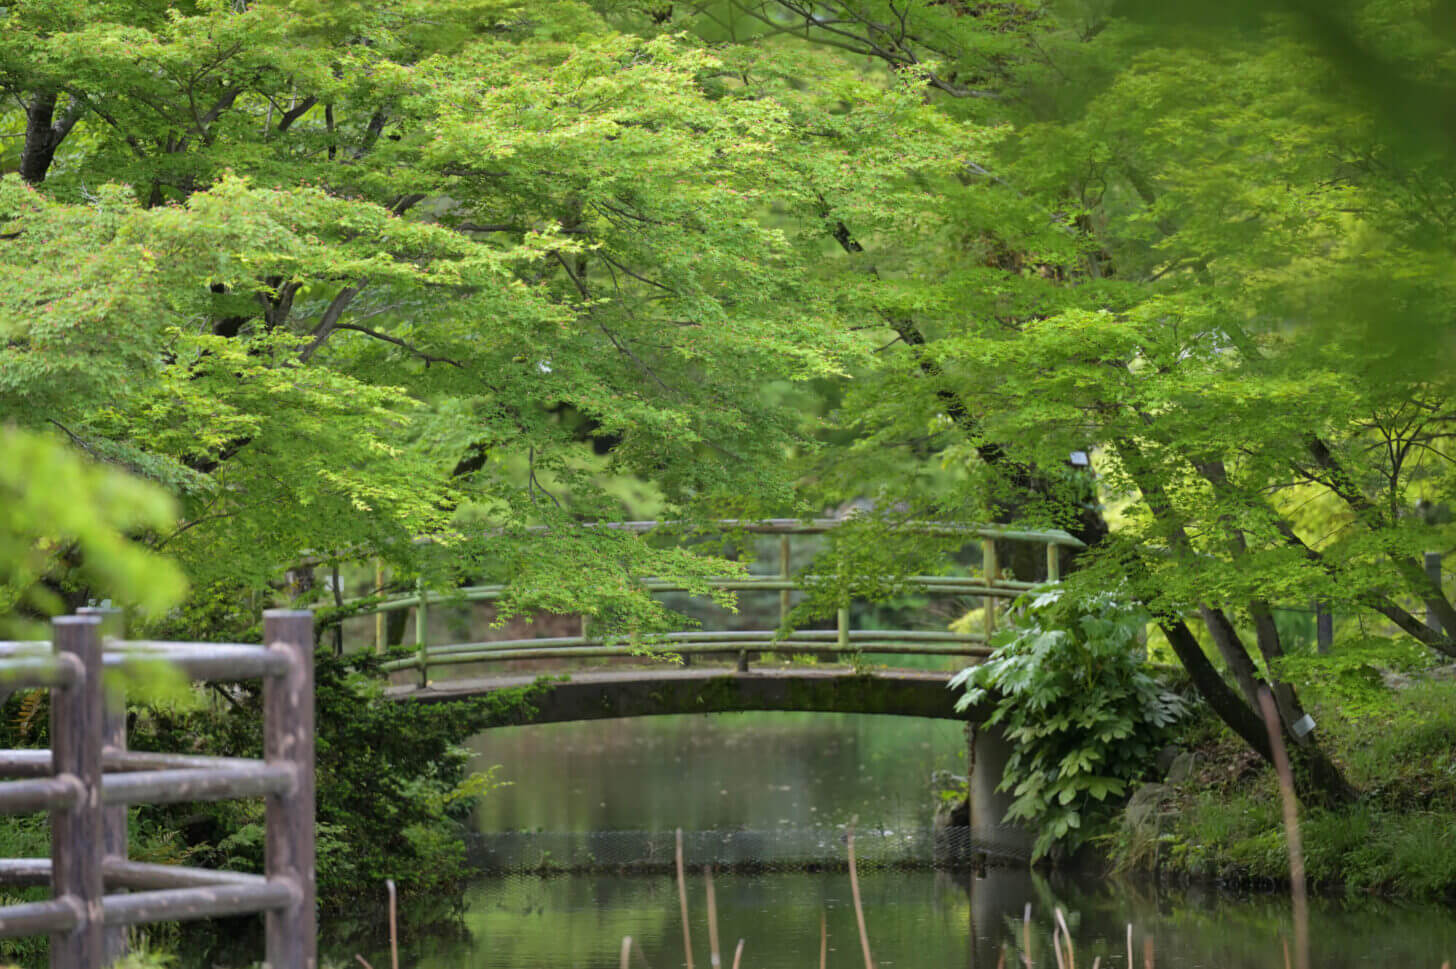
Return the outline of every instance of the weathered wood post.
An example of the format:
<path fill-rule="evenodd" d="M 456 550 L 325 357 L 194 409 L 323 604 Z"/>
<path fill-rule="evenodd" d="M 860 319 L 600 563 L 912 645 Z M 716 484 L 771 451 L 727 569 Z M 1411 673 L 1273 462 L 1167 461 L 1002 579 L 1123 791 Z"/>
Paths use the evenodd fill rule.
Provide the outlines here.
<path fill-rule="evenodd" d="M 102 719 L 103 761 L 107 750 L 123 752 L 127 749 L 126 699 L 123 686 L 118 683 L 107 687 L 103 682 L 104 704 Z M 128 808 L 124 803 L 104 808 L 102 845 L 104 860 L 125 861 L 128 855 Z M 100 607 L 86 607 L 77 610 L 78 615 L 97 615 L 101 620 L 102 651 L 103 657 L 107 638 L 121 639 L 124 635 L 123 614 L 120 609 Z M 104 962 L 109 965 L 123 957 L 128 951 L 127 930 L 125 926 L 116 925 L 103 928 Z"/>
<path fill-rule="evenodd" d="M 1424 556 L 1424 569 L 1426 576 L 1437 590 L 1442 587 L 1442 554 L 1438 552 L 1426 552 Z M 1442 623 L 1432 608 L 1428 606 L 1426 610 L 1426 626 L 1438 632 L 1443 632 Z M 1448 633 L 1456 631 L 1444 631 Z"/>
<path fill-rule="evenodd" d="M 427 618 L 428 614 L 427 591 L 421 578 L 416 580 L 417 602 L 415 616 L 415 629 L 420 688 L 428 687 L 428 656 L 427 649 L 428 635 Z"/>
<path fill-rule="evenodd" d="M 790 535 L 785 534 L 780 537 L 779 560 L 779 578 L 787 583 L 791 576 L 791 554 Z M 785 626 L 791 607 L 791 591 L 786 588 L 780 590 L 779 601 L 780 627 Z"/>
<path fill-rule="evenodd" d="M 1327 600 L 1317 599 L 1315 603 L 1317 653 L 1326 655 L 1331 649 L 1333 642 L 1333 616 Z"/>
<path fill-rule="evenodd" d="M 269 795 L 266 800 L 265 872 L 269 881 L 289 884 L 295 892 L 293 902 L 285 908 L 269 911 L 266 916 L 266 960 L 270 969 L 317 969 L 315 900 L 313 618 L 309 611 L 271 610 L 264 612 L 264 639 L 268 649 L 286 655 L 290 660 L 287 674 L 264 678 L 264 758 L 269 765 L 288 764 L 294 768 L 295 784 L 290 792 Z"/>
<path fill-rule="evenodd" d="M 993 586 L 997 579 L 999 568 L 995 543 L 994 539 L 985 539 L 982 543 L 982 571 L 987 586 Z M 989 595 L 985 597 L 983 611 L 983 630 L 988 642 L 996 628 L 996 598 Z"/>
<path fill-rule="evenodd" d="M 386 647 L 386 620 L 385 613 L 376 609 L 375 616 L 375 654 L 384 654 Z M 376 596 L 382 595 L 384 587 L 384 566 L 382 558 L 376 558 L 375 569 L 376 584 L 374 592 Z"/>
<path fill-rule="evenodd" d="M 51 691 L 51 741 L 54 776 L 74 784 L 79 794 L 72 806 L 50 810 L 53 897 L 68 901 L 77 911 L 78 922 L 73 930 L 50 934 L 50 966 L 54 969 L 100 969 L 103 957 L 102 899 L 104 892 L 102 858 L 104 815 L 101 798 L 103 722 L 101 617 L 94 615 L 56 617 L 52 622 L 52 646 L 55 656 L 76 666 L 80 676 L 71 684 Z"/>

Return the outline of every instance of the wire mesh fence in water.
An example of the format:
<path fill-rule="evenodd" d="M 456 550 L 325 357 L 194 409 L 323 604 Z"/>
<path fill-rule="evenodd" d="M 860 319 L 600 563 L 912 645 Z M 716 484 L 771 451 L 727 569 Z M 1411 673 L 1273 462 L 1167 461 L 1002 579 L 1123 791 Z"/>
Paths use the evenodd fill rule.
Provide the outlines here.
<path fill-rule="evenodd" d="M 467 843 L 471 864 L 486 872 L 671 871 L 675 866 L 675 832 L 619 831 L 580 832 L 509 832 L 470 835 Z M 708 865 L 724 870 L 819 870 L 841 868 L 847 864 L 847 835 L 844 827 L 794 828 L 734 829 L 683 832 L 684 864 L 693 870 Z M 966 868 L 988 863 L 1025 862 L 1028 858 L 1025 834 L 1012 828 L 946 827 L 914 830 L 859 829 L 855 836 L 856 861 L 859 868 Z"/>

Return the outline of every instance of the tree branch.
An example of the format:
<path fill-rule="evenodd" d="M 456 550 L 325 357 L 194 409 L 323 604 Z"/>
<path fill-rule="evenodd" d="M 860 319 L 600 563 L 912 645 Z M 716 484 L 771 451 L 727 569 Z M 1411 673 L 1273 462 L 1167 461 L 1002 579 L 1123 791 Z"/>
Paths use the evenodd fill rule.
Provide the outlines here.
<path fill-rule="evenodd" d="M 333 327 L 333 331 L 349 331 L 358 332 L 371 337 L 400 347 L 429 364 L 434 363 L 444 363 L 460 369 L 465 369 L 463 364 L 451 358 L 429 354 L 398 338 L 357 324 L 338 324 Z"/>
<path fill-rule="evenodd" d="M 325 310 L 311 335 L 311 341 L 300 353 L 300 362 L 305 364 L 328 338 L 340 318 L 349 305 L 368 283 L 366 279 L 360 281 L 357 285 L 347 286 L 336 295 Z"/>
<path fill-rule="evenodd" d="M 318 103 L 318 98 L 311 95 L 300 101 L 293 107 L 283 113 L 277 126 L 277 132 L 285 132 L 299 119 Z"/>

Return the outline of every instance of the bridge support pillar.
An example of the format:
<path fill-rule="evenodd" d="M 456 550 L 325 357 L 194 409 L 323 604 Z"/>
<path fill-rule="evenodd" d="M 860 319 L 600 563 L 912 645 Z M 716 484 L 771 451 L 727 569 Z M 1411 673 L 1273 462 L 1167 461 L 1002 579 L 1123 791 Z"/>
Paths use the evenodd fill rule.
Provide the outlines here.
<path fill-rule="evenodd" d="M 1011 752 L 1011 745 L 998 726 L 979 725 L 968 722 L 966 726 L 969 821 L 974 841 L 993 852 L 1028 857 L 1034 840 L 1033 833 L 1021 826 L 1004 822 L 1003 818 L 1014 798 L 1010 793 L 997 790 Z"/>

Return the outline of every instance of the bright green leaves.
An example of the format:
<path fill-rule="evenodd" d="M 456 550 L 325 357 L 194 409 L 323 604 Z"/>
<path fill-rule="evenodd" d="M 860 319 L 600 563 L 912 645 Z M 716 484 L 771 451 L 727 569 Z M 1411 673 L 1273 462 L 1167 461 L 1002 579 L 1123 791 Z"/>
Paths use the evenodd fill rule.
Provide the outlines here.
<path fill-rule="evenodd" d="M 14 236 L 0 251 L 15 267 L 0 293 L 7 306 L 32 312 L 7 314 L 9 346 L 0 356 L 0 407 L 13 420 L 62 423 L 95 451 L 124 457 L 130 465 L 189 493 L 203 530 L 189 529 L 174 550 L 260 580 L 276 571 L 281 548 L 397 544 L 440 525 L 446 494 L 434 464 L 409 450 L 402 429 L 419 404 L 392 384 L 360 380 L 340 368 L 300 367 L 353 318 L 328 313 L 353 292 L 365 312 L 476 291 L 478 314 L 505 313 L 524 320 L 552 312 L 509 278 L 510 266 L 530 257 L 471 245 L 456 232 L 403 220 L 370 203 L 342 200 L 315 189 L 268 190 L 229 178 L 181 207 L 143 209 L 120 197 L 84 207 L 49 202 L 10 181 L 4 184 L 20 214 L 7 225 Z M 80 267 L 62 279 L 41 270 L 63 258 Z M 227 318 L 238 313 L 238 332 L 226 332 Z M 218 553 L 235 542 L 240 550 L 233 558 Z"/>
<path fill-rule="evenodd" d="M 42 614 L 62 612 L 64 604 L 55 591 L 38 584 L 62 560 L 72 563 L 75 580 L 122 603 L 159 611 L 176 603 L 184 590 L 183 578 L 175 565 L 131 538 L 138 531 L 169 528 L 173 522 L 174 506 L 163 491 L 122 472 L 87 460 L 55 436 L 23 432 L 0 423 L 0 554 L 0 618 L 20 609 Z M 24 633 L 7 619 L 0 619 L 0 632 Z"/>
<path fill-rule="evenodd" d="M 984 131 L 950 121 L 925 102 L 919 73 L 874 79 L 836 54 L 708 49 L 682 35 L 615 31 L 585 3 L 261 0 L 251 4 L 76 3 L 11 5 L 0 29 L 0 82 L 27 107 L 53 96 L 61 146 L 33 189 L 3 184 L 0 292 L 0 415 L 25 423 L 62 422 L 88 448 L 163 482 L 183 499 L 182 519 L 156 539 L 208 587 L 228 575 L 258 586 L 304 554 L 380 554 L 448 585 L 409 540 L 479 526 L 517 537 L 524 526 L 620 516 L 624 485 L 669 513 L 797 510 L 794 458 L 815 449 L 801 387 L 863 367 L 870 344 L 853 327 L 878 318 L 877 304 L 932 308 L 923 277 L 899 258 L 898 235 L 933 238 L 945 225 L 932 185 L 952 183 L 986 139 Z M 503 552 L 519 568 L 519 606 L 580 607 L 624 628 L 657 629 L 665 622 L 635 582 L 645 573 L 694 575 L 705 566 L 650 549 L 582 539 L 550 560 Z M 838 219 L 853 222 L 866 254 L 853 264 L 827 263 Z M 575 581 L 587 575 L 602 593 L 594 608 Z"/>
<path fill-rule="evenodd" d="M 4 232 L 19 237 L 0 246 L 0 337 L 7 342 L 0 356 L 0 400 L 25 401 L 35 416 L 70 419 L 74 403 L 103 393 L 120 398 L 137 391 L 146 374 L 155 373 L 160 343 L 155 325 L 158 303 L 165 303 L 164 280 L 146 243 L 122 231 L 133 208 L 123 189 L 106 189 L 93 207 L 57 207 L 13 179 L 0 180 L 0 212 L 4 213 Z M 142 325 L 122 326 L 121 320 L 134 321 Z"/>
<path fill-rule="evenodd" d="M 951 682 L 952 689 L 966 688 L 958 709 L 989 701 L 993 711 L 986 724 L 999 726 L 1013 747 L 1000 787 L 1016 796 L 1005 820 L 1027 822 L 1039 831 L 1034 850 L 1039 857 L 1056 846 L 1071 851 L 1108 812 L 1103 803 L 1126 793 L 1130 784 L 1142 777 L 1185 706 L 1182 700 L 1164 690 L 1143 666 L 1139 637 L 1149 618 L 1141 609 L 1129 607 L 1109 593 L 1081 599 L 1055 586 L 1022 598 L 1012 626 L 993 639 L 997 649 L 991 658 L 958 674 Z"/>

